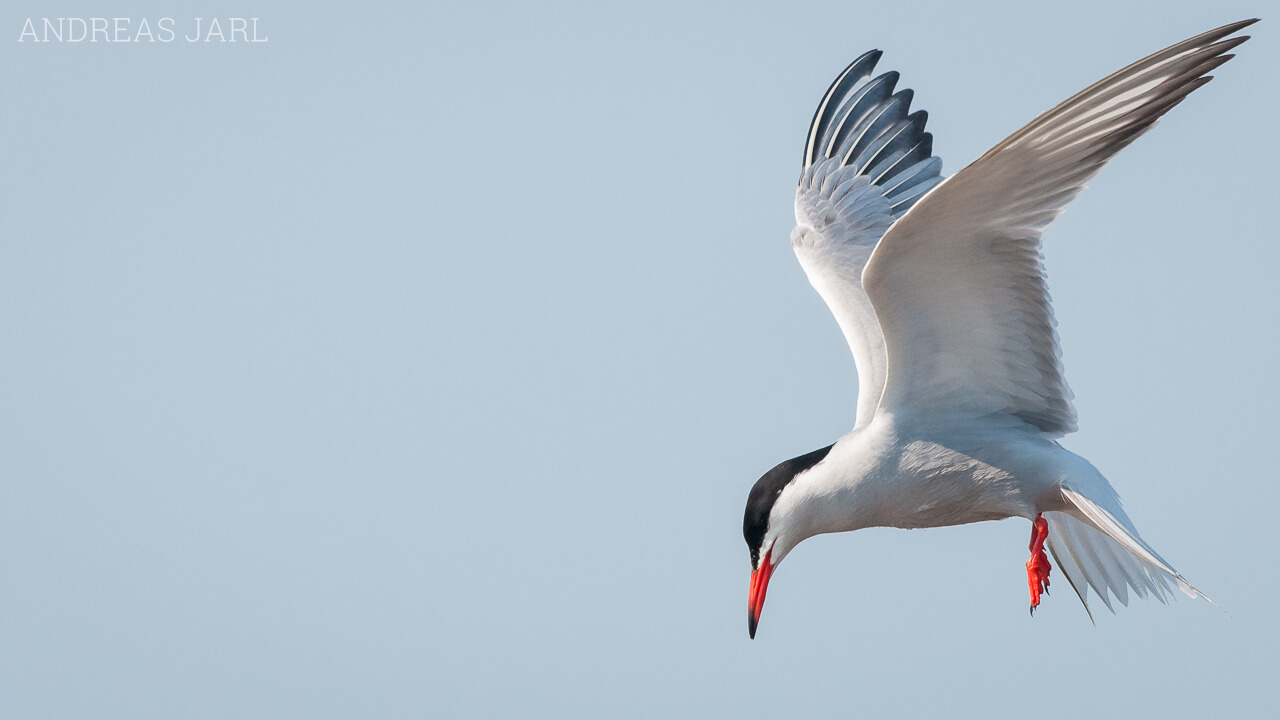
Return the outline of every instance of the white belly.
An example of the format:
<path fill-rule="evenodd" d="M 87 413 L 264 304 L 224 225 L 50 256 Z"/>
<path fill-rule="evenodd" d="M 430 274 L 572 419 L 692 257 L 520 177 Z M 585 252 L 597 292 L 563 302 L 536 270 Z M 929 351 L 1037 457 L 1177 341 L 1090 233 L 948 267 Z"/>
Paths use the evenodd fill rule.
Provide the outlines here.
<path fill-rule="evenodd" d="M 1063 456 L 1071 455 L 1057 444 L 1033 432 L 985 429 L 978 427 L 959 435 L 951 429 L 944 438 L 925 429 L 898 428 L 888 425 L 877 429 L 885 440 L 878 448 L 881 457 L 871 482 L 881 486 L 877 525 L 904 528 L 938 527 L 1001 519 L 1016 516 L 1034 518 L 1036 513 L 1066 508 L 1059 489 Z"/>

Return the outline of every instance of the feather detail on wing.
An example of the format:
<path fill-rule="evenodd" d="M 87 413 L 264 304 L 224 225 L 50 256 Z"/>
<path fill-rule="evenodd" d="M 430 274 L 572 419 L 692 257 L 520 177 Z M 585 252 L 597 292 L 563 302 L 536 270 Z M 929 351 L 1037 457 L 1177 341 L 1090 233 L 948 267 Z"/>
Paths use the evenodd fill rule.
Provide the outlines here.
<path fill-rule="evenodd" d="M 884 235 L 865 267 L 862 281 L 883 331 L 887 355 L 887 381 L 880 409 L 895 412 L 919 411 L 935 417 L 969 418 L 1001 414 L 1018 419 L 1055 438 L 1076 430 L 1076 414 L 1060 362 L 1060 351 L 1040 251 L 1041 233 L 1108 160 L 1156 123 L 1158 118 L 1211 78 L 1205 75 L 1232 57 L 1226 53 L 1248 37 L 1224 38 L 1253 22 L 1248 20 L 1205 33 L 1143 59 L 1093 85 L 1035 120 L 923 197 Z"/>
<path fill-rule="evenodd" d="M 891 72 L 869 79 L 881 53 L 873 50 L 854 61 L 834 81 L 816 110 L 809 132 L 796 199 L 797 226 L 792 235 L 793 247 L 808 277 L 835 316 L 849 344 L 857 366 L 859 387 L 856 427 L 871 421 L 886 377 L 884 347 L 880 327 L 861 284 L 861 272 L 874 247 L 892 223 L 941 180 L 941 159 L 932 156 L 932 136 L 924 130 L 927 112 L 910 113 L 912 90 L 894 92 L 899 74 Z"/>

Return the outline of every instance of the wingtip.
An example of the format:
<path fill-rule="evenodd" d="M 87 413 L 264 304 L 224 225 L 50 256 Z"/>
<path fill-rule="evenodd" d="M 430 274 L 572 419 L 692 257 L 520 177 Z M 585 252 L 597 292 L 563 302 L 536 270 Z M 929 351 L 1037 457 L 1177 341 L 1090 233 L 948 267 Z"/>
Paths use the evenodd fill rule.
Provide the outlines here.
<path fill-rule="evenodd" d="M 1218 34 L 1222 37 L 1233 34 L 1244 28 L 1248 27 L 1260 21 L 1261 18 L 1256 17 L 1249 19 L 1233 22 L 1205 33 L 1205 35 Z"/>
<path fill-rule="evenodd" d="M 878 49 L 872 49 L 860 55 L 848 64 L 840 76 L 848 75 L 851 71 L 857 70 L 863 76 L 869 76 L 873 71 L 884 53 Z"/>
<path fill-rule="evenodd" d="M 860 55 L 845 67 L 828 88 L 817 108 L 811 121 L 802 166 L 806 170 L 817 161 L 817 140 L 832 119 L 832 114 L 836 109 L 829 106 L 841 93 L 842 88 L 846 91 L 853 85 L 863 81 L 873 73 L 883 52 L 877 49 L 873 49 Z"/>
<path fill-rule="evenodd" d="M 1260 21 L 1260 18 L 1252 18 L 1245 20 L 1239 21 L 1222 26 L 1204 33 L 1191 40 L 1201 39 L 1216 40 L 1230 36 Z M 1247 36 L 1240 39 L 1242 43 L 1249 38 Z"/>

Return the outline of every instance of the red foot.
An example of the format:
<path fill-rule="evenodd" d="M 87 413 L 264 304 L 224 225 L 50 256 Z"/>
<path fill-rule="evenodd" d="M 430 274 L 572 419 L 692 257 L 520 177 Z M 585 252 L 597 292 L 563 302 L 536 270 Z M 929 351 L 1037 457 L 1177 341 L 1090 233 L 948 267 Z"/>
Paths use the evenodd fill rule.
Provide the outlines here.
<path fill-rule="evenodd" d="M 1043 547 L 1048 535 L 1048 525 L 1040 513 L 1033 522 L 1032 533 L 1029 548 L 1032 554 L 1026 565 L 1031 601 L 1030 611 L 1033 615 L 1035 609 L 1040 603 L 1040 597 L 1042 593 L 1048 596 L 1049 580 L 1049 575 L 1052 568 Z"/>

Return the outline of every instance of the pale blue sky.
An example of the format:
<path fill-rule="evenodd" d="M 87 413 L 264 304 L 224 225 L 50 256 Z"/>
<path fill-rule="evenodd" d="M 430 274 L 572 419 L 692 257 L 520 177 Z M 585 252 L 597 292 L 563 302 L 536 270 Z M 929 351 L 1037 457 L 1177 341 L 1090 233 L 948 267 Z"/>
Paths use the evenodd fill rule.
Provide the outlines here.
<path fill-rule="evenodd" d="M 1274 222 L 1279 53 L 1268 3 L 983 2 L 567 5 L 285 2 L 102 2 L 6 2 L 0 21 L 4 91 L 0 241 L 0 713 L 12 718 L 689 717 L 1242 717 L 1269 712 L 1278 632 L 1274 545 L 1278 245 Z M 1140 603 L 1090 622 L 1061 577 L 1034 620 L 1027 615 L 1024 520 L 924 531 L 869 530 L 805 542 L 775 575 L 757 641 L 746 639 L 748 560 L 740 519 L 748 488 L 773 463 L 830 443 L 852 424 L 855 373 L 837 326 L 802 274 L 787 243 L 804 132 L 818 98 L 845 62 L 875 46 L 915 91 L 949 175 L 1045 109 L 1130 61 L 1198 32 L 1256 14 L 1264 17 L 1236 60 L 1106 169 L 1047 234 L 1047 264 L 1082 429 L 1063 443 L 1109 475 L 1146 539 L 1230 614 L 1202 602 Z M 18 44 L 25 17 L 176 17 L 258 17 L 267 44 Z"/>

